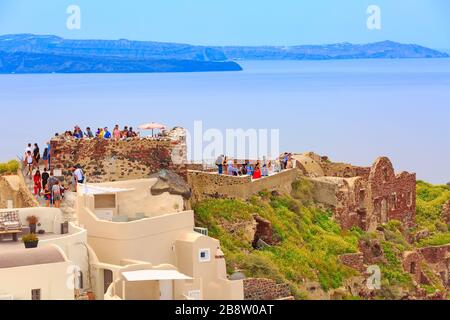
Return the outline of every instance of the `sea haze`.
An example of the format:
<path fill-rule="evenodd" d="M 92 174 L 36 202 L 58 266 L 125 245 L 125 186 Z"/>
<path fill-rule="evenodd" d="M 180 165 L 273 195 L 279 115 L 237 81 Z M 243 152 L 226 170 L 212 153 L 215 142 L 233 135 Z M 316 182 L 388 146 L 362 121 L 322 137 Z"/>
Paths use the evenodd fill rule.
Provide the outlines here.
<path fill-rule="evenodd" d="M 369 165 L 380 155 L 390 156 L 397 170 L 417 171 L 418 178 L 435 183 L 450 182 L 450 129 L 450 59 L 417 59 L 391 60 L 298 61 L 240 61 L 243 72 L 180 73 L 170 74 L 0 75 L 0 105 L 2 112 L 0 119 L 0 159 L 6 160 L 21 154 L 28 142 L 44 143 L 54 132 L 68 130 L 75 124 L 94 127 L 105 126 L 111 127 L 115 124 L 136 126 L 144 122 L 157 121 L 171 126 L 180 125 L 191 129 L 195 120 L 204 120 L 204 128 L 279 128 L 281 132 L 281 149 L 296 152 L 313 151 L 330 156 L 334 161 L 346 161 L 360 165 Z"/>

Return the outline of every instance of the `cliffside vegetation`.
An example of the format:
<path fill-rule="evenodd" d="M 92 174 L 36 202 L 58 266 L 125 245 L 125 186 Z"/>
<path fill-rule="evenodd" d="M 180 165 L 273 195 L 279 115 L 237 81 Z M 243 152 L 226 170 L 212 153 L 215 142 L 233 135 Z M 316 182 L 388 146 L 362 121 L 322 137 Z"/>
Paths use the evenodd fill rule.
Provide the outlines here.
<path fill-rule="evenodd" d="M 331 212 L 325 211 L 287 195 L 274 195 L 266 193 L 262 193 L 247 202 L 235 200 L 213 199 L 199 203 L 195 208 L 198 225 L 209 228 L 210 236 L 220 239 L 224 251 L 227 257 L 229 271 L 242 270 L 250 277 L 257 277 L 274 279 L 280 282 L 289 283 L 296 298 L 307 298 L 303 289 L 305 281 L 317 281 L 325 291 L 341 287 L 344 280 L 356 275 L 355 271 L 342 265 L 339 261 L 339 255 L 358 252 L 358 242 L 361 232 L 356 230 L 349 232 L 342 231 L 338 224 L 331 219 Z M 275 237 L 280 241 L 278 245 L 267 247 L 261 250 L 257 250 L 252 247 L 253 236 L 245 233 L 245 225 L 251 226 L 254 222 L 253 213 L 271 222 L 275 233 Z M 234 226 L 241 226 L 236 233 L 229 232 Z"/>
<path fill-rule="evenodd" d="M 13 160 L 11 160 L 11 161 L 3 163 L 0 163 L 0 175 L 9 174 L 16 174 L 19 168 L 19 164 L 17 161 Z"/>
<path fill-rule="evenodd" d="M 392 221 L 385 225 L 382 231 L 375 233 L 367 233 L 356 228 L 345 232 L 332 218 L 332 213 L 325 208 L 319 206 L 310 201 L 311 187 L 307 182 L 301 180 L 293 184 L 294 189 L 291 195 L 271 194 L 263 192 L 246 202 L 237 200 L 211 199 L 196 204 L 195 209 L 198 226 L 208 228 L 211 236 L 220 240 L 227 258 L 228 270 L 230 274 L 238 270 L 243 272 L 249 277 L 274 279 L 279 282 L 288 283 L 297 299 L 309 299 L 306 283 L 318 282 L 325 293 L 345 286 L 347 282 L 362 274 L 343 265 L 339 259 L 340 255 L 359 252 L 359 241 L 378 239 L 384 252 L 384 261 L 379 263 L 383 276 L 383 289 L 379 294 L 379 299 L 398 299 L 403 293 L 415 289 L 411 275 L 403 270 L 401 259 L 403 252 L 413 250 L 415 245 L 407 241 L 408 232 L 402 229 L 402 224 L 397 221 Z M 441 216 L 442 205 L 450 199 L 450 188 L 445 186 L 433 186 L 419 181 L 417 185 L 418 195 L 418 231 L 425 228 L 430 231 L 429 237 L 420 241 L 420 246 L 450 243 L 448 228 Z M 253 243 L 254 213 L 271 222 L 274 232 L 274 236 L 278 241 L 276 245 L 255 249 Z M 438 288 L 432 284 L 428 290 L 432 293 Z M 351 298 L 350 294 L 345 298 Z"/>
<path fill-rule="evenodd" d="M 426 246 L 442 245 L 450 243 L 450 226 L 444 221 L 444 217 L 442 215 L 442 208 L 444 204 L 450 200 L 450 186 L 446 185 L 432 185 L 422 181 L 418 181 L 417 186 L 417 222 L 420 229 L 429 234 L 430 235 L 419 241 L 418 245 L 423 247 Z"/>

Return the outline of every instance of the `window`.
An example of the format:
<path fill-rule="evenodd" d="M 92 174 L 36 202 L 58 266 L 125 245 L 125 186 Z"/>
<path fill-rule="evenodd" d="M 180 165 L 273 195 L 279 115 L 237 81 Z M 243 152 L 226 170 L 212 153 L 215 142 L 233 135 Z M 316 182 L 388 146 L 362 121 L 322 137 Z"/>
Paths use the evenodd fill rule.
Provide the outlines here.
<path fill-rule="evenodd" d="M 391 210 L 396 210 L 397 208 L 397 194 L 395 193 L 394 192 L 391 196 Z"/>
<path fill-rule="evenodd" d="M 201 296 L 201 291 L 199 290 L 191 290 L 193 291 L 189 291 L 188 296 L 189 299 L 192 300 L 196 301 L 200 300 Z"/>
<path fill-rule="evenodd" d="M 388 170 L 387 168 L 383 168 L 383 181 L 385 184 L 388 180 Z"/>
<path fill-rule="evenodd" d="M 79 274 L 79 289 L 84 289 L 84 277 L 83 272 L 80 271 Z"/>
<path fill-rule="evenodd" d="M 32 299 L 32 301 L 40 301 L 41 299 L 41 289 L 33 289 L 31 293 Z"/>
<path fill-rule="evenodd" d="M 412 192 L 408 192 L 408 206 L 411 206 L 413 203 L 413 194 Z"/>
<path fill-rule="evenodd" d="M 410 273 L 412 274 L 416 274 L 416 263 L 414 262 L 412 262 L 410 268 Z"/>
<path fill-rule="evenodd" d="M 201 249 L 199 252 L 199 260 L 201 263 L 210 262 L 211 260 L 211 250 L 209 249 Z"/>

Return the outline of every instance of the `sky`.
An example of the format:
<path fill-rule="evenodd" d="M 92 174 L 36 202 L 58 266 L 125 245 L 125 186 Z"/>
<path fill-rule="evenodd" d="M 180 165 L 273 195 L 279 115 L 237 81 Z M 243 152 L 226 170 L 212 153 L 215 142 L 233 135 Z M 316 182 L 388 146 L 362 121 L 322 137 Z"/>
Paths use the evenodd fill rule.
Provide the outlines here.
<path fill-rule="evenodd" d="M 69 38 L 86 38 L 148 40 L 209 45 L 290 45 L 336 43 L 343 42 L 362 43 L 387 40 L 419 44 L 438 49 L 450 49 L 450 38 L 448 34 L 450 27 L 450 0 L 318 0 L 314 1 L 296 0 L 148 0 L 113 1 L 105 0 L 42 0 L 38 1 L 20 0 L 0 0 L 0 34 L 22 33 L 53 34 Z M 77 30 L 68 30 L 66 26 L 68 16 L 66 12 L 68 5 L 78 5 L 81 11 L 81 28 Z M 367 9 L 370 5 L 377 5 L 381 11 L 381 30 L 369 30 L 365 24 L 368 18 Z"/>

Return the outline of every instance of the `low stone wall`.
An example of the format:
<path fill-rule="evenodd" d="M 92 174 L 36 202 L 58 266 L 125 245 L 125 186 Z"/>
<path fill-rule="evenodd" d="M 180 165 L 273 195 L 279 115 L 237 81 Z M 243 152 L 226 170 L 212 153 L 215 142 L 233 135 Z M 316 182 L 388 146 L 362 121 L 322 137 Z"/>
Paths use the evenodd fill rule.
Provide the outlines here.
<path fill-rule="evenodd" d="M 450 245 L 446 245 L 444 246 L 428 247 L 420 249 L 420 252 L 426 262 L 431 264 L 435 264 L 446 261 L 447 255 L 449 252 L 450 254 Z"/>
<path fill-rule="evenodd" d="M 188 171 L 188 182 L 192 188 L 194 201 L 199 201 L 211 198 L 222 198 L 247 200 L 252 196 L 260 192 L 265 190 L 270 192 L 274 191 L 290 193 L 292 190 L 292 183 L 298 179 L 300 172 L 296 169 L 290 169 L 274 175 L 256 180 L 252 180 L 250 176 L 237 177 L 197 171 Z"/>
<path fill-rule="evenodd" d="M 244 281 L 244 290 L 245 300 L 253 301 L 272 300 L 282 300 L 287 299 L 292 297 L 292 293 L 288 284 L 277 284 L 274 280 L 266 279 L 248 279 Z"/>
<path fill-rule="evenodd" d="M 356 253 L 354 254 L 345 254 L 340 256 L 339 258 L 342 264 L 348 267 L 358 271 L 361 272 L 365 272 L 366 270 L 364 263 L 364 257 L 363 253 Z"/>
<path fill-rule="evenodd" d="M 69 140 L 61 139 L 52 139 L 51 144 L 52 153 L 51 160 L 51 165 L 52 169 L 60 169 L 70 183 L 72 173 L 69 168 L 79 163 L 83 168 L 88 182 L 96 182 L 119 181 L 133 179 L 147 178 L 152 174 L 158 172 L 162 169 L 172 170 L 186 179 L 187 178 L 186 155 L 186 146 L 183 140 L 161 139 L 162 140 L 150 139 L 131 139 L 122 141 L 118 141 L 101 139 L 73 139 Z M 173 162 L 175 156 L 178 161 L 179 165 Z"/>

